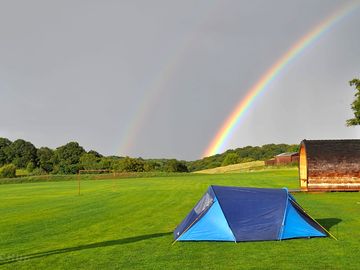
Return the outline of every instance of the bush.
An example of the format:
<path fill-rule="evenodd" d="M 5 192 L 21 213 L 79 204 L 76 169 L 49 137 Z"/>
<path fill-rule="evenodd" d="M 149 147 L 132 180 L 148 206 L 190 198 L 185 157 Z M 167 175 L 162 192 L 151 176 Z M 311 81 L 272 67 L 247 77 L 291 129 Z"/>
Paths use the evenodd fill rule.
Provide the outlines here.
<path fill-rule="evenodd" d="M 188 169 L 185 163 L 177 160 L 175 159 L 170 159 L 172 160 L 168 160 L 165 165 L 164 168 L 166 172 L 188 172 Z"/>
<path fill-rule="evenodd" d="M 16 166 L 12 164 L 8 164 L 8 165 L 3 166 L 1 170 L 0 175 L 3 178 L 15 178 L 16 176 Z"/>
<path fill-rule="evenodd" d="M 47 173 L 44 169 L 40 168 L 36 168 L 32 170 L 31 175 L 46 175 Z"/>

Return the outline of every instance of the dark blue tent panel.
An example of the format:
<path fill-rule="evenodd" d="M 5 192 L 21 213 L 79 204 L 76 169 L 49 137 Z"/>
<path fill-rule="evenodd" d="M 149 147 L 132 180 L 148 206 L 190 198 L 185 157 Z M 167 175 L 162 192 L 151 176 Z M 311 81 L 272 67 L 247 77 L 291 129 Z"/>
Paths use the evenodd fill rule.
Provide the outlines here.
<path fill-rule="evenodd" d="M 327 236 L 327 232 L 309 216 L 302 209 L 286 189 L 245 188 L 237 187 L 211 186 L 202 198 L 177 228 L 174 232 L 175 241 L 252 241 L 275 240 L 306 237 L 322 237 Z"/>
<path fill-rule="evenodd" d="M 284 214 L 287 198 L 287 191 L 284 189 L 270 189 L 223 187 L 217 186 L 213 186 L 214 193 L 219 200 L 225 216 L 234 234 L 237 241 L 273 240 L 279 237 L 279 230 L 283 221 Z"/>

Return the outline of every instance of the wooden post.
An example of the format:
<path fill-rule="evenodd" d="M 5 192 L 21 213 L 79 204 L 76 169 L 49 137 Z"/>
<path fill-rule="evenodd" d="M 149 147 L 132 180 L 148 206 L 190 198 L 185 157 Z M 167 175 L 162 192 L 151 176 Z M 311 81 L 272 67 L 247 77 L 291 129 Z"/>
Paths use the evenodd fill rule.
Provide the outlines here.
<path fill-rule="evenodd" d="M 80 195 L 80 171 L 79 169 L 78 176 L 78 195 Z"/>

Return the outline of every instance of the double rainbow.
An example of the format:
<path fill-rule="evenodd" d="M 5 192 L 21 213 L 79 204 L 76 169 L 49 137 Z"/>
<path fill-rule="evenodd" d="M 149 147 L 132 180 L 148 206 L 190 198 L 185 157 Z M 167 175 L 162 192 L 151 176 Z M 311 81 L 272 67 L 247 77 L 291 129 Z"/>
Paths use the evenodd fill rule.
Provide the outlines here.
<path fill-rule="evenodd" d="M 355 2 L 347 5 L 341 8 L 324 20 L 312 30 L 305 35 L 299 40 L 278 60 L 277 60 L 247 92 L 246 96 L 239 102 L 233 111 L 228 117 L 212 141 L 203 154 L 204 157 L 213 155 L 218 153 L 224 149 L 235 130 L 241 122 L 246 112 L 254 103 L 256 99 L 284 69 L 284 68 L 302 52 L 318 39 L 333 26 L 353 11 L 359 6 L 359 2 Z"/>

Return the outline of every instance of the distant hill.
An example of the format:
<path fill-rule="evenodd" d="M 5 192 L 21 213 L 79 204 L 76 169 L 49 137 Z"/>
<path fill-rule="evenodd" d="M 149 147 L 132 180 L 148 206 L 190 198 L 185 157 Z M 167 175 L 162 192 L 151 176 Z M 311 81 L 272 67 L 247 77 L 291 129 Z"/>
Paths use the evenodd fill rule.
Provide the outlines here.
<path fill-rule="evenodd" d="M 245 163 L 253 161 L 264 161 L 269 159 L 279 154 L 286 152 L 297 152 L 299 148 L 299 145 L 295 144 L 290 145 L 286 144 L 267 144 L 262 146 L 248 146 L 240 148 L 227 150 L 226 152 L 194 161 L 187 162 L 186 164 L 189 170 L 193 172 L 198 171 L 230 165 L 232 164 Z"/>

